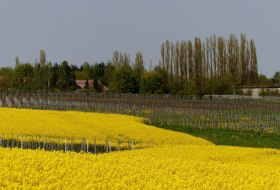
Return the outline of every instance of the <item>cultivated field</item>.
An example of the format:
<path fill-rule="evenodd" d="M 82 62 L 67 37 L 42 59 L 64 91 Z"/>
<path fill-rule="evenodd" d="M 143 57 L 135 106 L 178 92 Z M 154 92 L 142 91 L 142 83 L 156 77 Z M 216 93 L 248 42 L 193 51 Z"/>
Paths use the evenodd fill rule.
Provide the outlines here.
<path fill-rule="evenodd" d="M 48 149 L 59 150 L 66 150 L 74 149 L 79 151 L 85 149 L 89 149 L 93 150 L 94 145 L 102 146 L 107 144 L 109 148 L 117 149 L 119 148 L 123 149 L 140 148 L 155 146 L 185 144 L 211 144 L 208 141 L 185 134 L 166 130 L 144 124 L 144 119 L 139 117 L 114 114 L 93 113 L 73 111 L 58 111 L 38 110 L 24 109 L 0 108 L 0 132 L 1 144 L 6 147 L 19 147 L 23 146 L 26 148 L 46 148 L 47 144 L 53 143 L 54 148 L 48 147 Z"/>
<path fill-rule="evenodd" d="M 234 97 L 226 98 L 215 97 L 211 99 L 209 97 L 202 100 L 199 100 L 194 97 L 188 97 L 157 95 L 111 94 L 103 94 L 89 93 L 87 94 L 73 93 L 0 93 L 0 104 L 4 107 L 14 107 L 38 109 L 71 110 L 94 112 L 127 114 L 147 118 L 148 122 L 166 124 L 177 124 L 195 127 L 226 128 L 240 130 L 248 130 L 272 132 L 280 132 L 280 101 L 277 99 L 263 99 L 237 98 Z"/>
<path fill-rule="evenodd" d="M 269 149 L 258 149 L 217 146 L 209 145 L 183 145 L 175 147 L 162 147 L 146 149 L 95 155 L 89 154 L 53 152 L 49 152 L 38 150 L 28 150 L 0 148 L 0 186 L 4 189 L 103 189 L 199 189 L 226 189 L 267 189 L 271 190 L 280 188 L 280 151 Z"/>
<path fill-rule="evenodd" d="M 275 149 L 259 148 L 250 148 L 227 146 L 218 146 L 204 139 L 191 136 L 187 134 L 166 130 L 176 126 L 182 131 L 187 132 L 187 126 L 191 126 L 197 130 L 204 129 L 210 133 L 221 128 L 244 132 L 244 134 L 275 134 L 278 140 L 280 104 L 278 100 L 249 100 L 245 99 L 200 100 L 169 97 L 122 95 L 104 95 L 80 96 L 76 94 L 52 95 L 27 94 L 7 95 L 2 94 L 1 105 L 5 107 L 19 107 L 17 108 L 0 108 L 0 177 L 0 187 L 4 189 L 280 189 L 280 151 Z M 146 123 L 159 123 L 164 129 L 151 126 Z M 254 136 L 254 140 L 258 140 L 258 136 Z M 238 133 L 232 134 L 238 138 Z M 215 133 L 214 138 L 218 138 Z M 128 114 L 121 115 L 116 113 Z"/>

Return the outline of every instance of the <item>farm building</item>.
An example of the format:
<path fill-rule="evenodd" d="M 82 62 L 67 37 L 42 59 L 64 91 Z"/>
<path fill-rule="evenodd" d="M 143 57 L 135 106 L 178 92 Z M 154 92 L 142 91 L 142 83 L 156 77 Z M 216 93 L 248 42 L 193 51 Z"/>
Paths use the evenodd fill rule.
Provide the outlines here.
<path fill-rule="evenodd" d="M 86 80 L 75 80 L 76 84 L 80 89 L 84 89 L 86 86 Z M 89 88 L 93 88 L 94 86 L 94 80 L 88 80 L 88 84 L 89 82 L 88 86 Z"/>
<path fill-rule="evenodd" d="M 86 82 L 87 80 L 75 80 L 76 84 L 79 89 L 85 89 L 86 87 Z M 98 80 L 98 84 L 100 88 L 101 86 L 101 92 L 105 92 L 109 90 L 103 83 Z M 89 89 L 93 89 L 94 87 L 94 80 L 88 80 L 88 86 Z"/>
<path fill-rule="evenodd" d="M 249 86 L 247 87 L 237 87 L 236 90 L 243 90 L 241 91 L 245 94 L 251 94 L 249 95 L 254 96 L 271 95 L 279 95 L 280 93 L 280 87 L 278 86 L 270 86 L 266 87 L 262 86 L 253 86 L 249 87 Z"/>

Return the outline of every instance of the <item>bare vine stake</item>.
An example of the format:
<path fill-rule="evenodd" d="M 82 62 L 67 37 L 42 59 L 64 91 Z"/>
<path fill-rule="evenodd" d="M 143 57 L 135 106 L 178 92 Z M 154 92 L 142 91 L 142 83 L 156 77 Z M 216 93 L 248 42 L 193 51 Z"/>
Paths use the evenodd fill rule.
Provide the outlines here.
<path fill-rule="evenodd" d="M 46 137 L 43 137 L 43 149 L 46 149 Z"/>
<path fill-rule="evenodd" d="M 84 137 L 81 142 L 81 152 L 84 152 Z"/>
<path fill-rule="evenodd" d="M 94 139 L 94 154 L 98 153 L 97 152 L 97 150 L 96 147 L 97 149 L 96 144 L 96 136 Z"/>
<path fill-rule="evenodd" d="M 88 154 L 89 150 L 89 144 L 87 139 L 86 141 L 86 151 Z"/>
<path fill-rule="evenodd" d="M 131 142 L 131 150 L 135 149 L 134 148 L 134 145 L 132 140 Z"/>
<path fill-rule="evenodd" d="M 109 152 L 111 152 L 112 144 L 109 140 L 108 144 L 109 146 Z"/>
<path fill-rule="evenodd" d="M 118 139 L 118 146 L 117 150 L 120 151 L 120 141 Z"/>
<path fill-rule="evenodd" d="M 21 147 L 23 150 L 23 136 L 21 134 Z"/>
<path fill-rule="evenodd" d="M 12 138 L 11 141 L 12 141 L 11 144 L 12 142 L 11 146 L 13 149 L 14 145 L 14 135 L 12 133 Z"/>
<path fill-rule="evenodd" d="M 108 154 L 109 150 L 108 137 L 107 138 L 106 136 L 106 151 Z"/>
<path fill-rule="evenodd" d="M 41 148 L 41 136 L 38 136 L 38 141 L 37 139 L 38 147 L 40 150 Z"/>
<path fill-rule="evenodd" d="M 66 154 L 67 150 L 67 141 L 65 139 L 65 147 L 64 151 Z"/>

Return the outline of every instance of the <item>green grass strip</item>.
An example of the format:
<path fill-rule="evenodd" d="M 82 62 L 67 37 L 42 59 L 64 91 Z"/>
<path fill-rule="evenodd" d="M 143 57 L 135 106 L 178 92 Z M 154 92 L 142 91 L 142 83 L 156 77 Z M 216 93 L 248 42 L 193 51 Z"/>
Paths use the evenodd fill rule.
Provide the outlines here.
<path fill-rule="evenodd" d="M 267 133 L 252 131 L 243 131 L 230 129 L 212 128 L 201 128 L 186 126 L 177 125 L 163 124 L 152 122 L 149 124 L 157 127 L 166 129 L 186 133 L 198 137 L 203 138 L 207 140 L 212 142 L 217 145 L 223 145 L 234 146 L 247 147 L 270 148 L 275 148 L 280 149 L 280 134 L 272 133 Z"/>

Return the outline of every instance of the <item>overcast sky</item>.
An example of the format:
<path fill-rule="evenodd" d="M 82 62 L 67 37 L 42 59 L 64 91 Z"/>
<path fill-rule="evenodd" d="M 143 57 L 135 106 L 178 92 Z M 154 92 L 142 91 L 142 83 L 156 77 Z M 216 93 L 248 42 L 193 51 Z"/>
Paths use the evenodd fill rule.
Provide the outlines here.
<path fill-rule="evenodd" d="M 114 50 L 129 53 L 133 60 L 136 52 L 141 50 L 148 68 L 151 59 L 154 65 L 158 63 L 160 56 L 160 43 L 167 40 L 175 41 L 192 39 L 197 36 L 203 40 L 212 35 L 221 35 L 228 38 L 231 33 L 239 36 L 241 32 L 246 34 L 248 39 L 253 38 L 256 42 L 259 64 L 259 71 L 271 77 L 276 70 L 280 70 L 279 54 L 280 32 L 280 0 L 274 0 L 157 0 L 143 0 L 139 1 L 127 0 L 39 0 L 0 0 L 0 66 L 14 66 L 16 55 L 23 62 L 34 62 L 39 56 L 40 49 L 45 49 L 48 61 L 59 62 L 66 60 L 71 64 L 80 65 L 87 60 L 91 63 L 110 60 Z"/>

